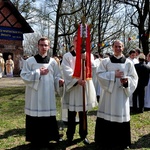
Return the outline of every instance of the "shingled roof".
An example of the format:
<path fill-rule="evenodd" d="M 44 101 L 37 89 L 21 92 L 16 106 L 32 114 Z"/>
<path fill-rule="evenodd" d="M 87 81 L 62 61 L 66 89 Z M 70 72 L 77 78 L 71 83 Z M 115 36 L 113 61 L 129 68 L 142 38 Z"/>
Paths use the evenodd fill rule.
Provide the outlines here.
<path fill-rule="evenodd" d="M 21 14 L 10 0 L 0 0 L 0 2 L 4 2 L 4 5 L 3 6 L 8 8 L 13 14 L 21 25 L 23 27 L 21 28 L 23 33 L 33 33 L 34 31 L 30 26 L 25 19 Z"/>

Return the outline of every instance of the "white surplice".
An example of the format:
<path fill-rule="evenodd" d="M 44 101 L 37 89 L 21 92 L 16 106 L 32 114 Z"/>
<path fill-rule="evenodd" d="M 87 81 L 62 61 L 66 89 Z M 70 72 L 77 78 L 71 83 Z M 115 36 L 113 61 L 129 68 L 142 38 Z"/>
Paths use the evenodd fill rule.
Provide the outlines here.
<path fill-rule="evenodd" d="M 100 85 L 97 79 L 96 72 L 97 72 L 97 68 L 98 68 L 102 59 L 100 58 L 98 58 L 94 60 L 95 62 L 96 68 L 93 68 L 92 71 L 92 78 L 94 86 L 96 91 L 96 95 L 99 96 L 100 96 Z"/>
<path fill-rule="evenodd" d="M 102 60 L 99 67 L 97 71 L 97 76 L 100 83 L 101 88 L 103 89 L 101 94 L 98 111 L 97 113 L 97 117 L 104 118 L 105 120 L 117 122 L 126 122 L 130 120 L 130 114 L 129 97 L 134 91 L 136 88 L 138 80 L 138 78 L 134 65 L 130 60 L 126 59 L 125 63 L 112 63 L 110 60 L 110 58 L 106 58 Z M 115 70 L 119 70 L 118 69 L 124 72 L 125 75 L 128 79 L 128 86 L 129 87 L 125 88 L 122 86 L 119 78 L 115 78 Z"/>
<path fill-rule="evenodd" d="M 50 58 L 50 59 L 49 63 L 37 63 L 34 57 L 31 57 L 27 59 L 24 65 L 20 75 L 26 85 L 25 104 L 25 112 L 27 115 L 34 116 L 39 116 L 37 117 L 44 116 L 56 116 L 56 108 L 55 91 L 59 93 L 60 91 L 59 84 L 59 80 L 61 77 L 61 75 L 59 67 L 57 63 L 54 58 Z M 48 68 L 49 72 L 47 75 L 40 75 L 40 67 L 43 67 Z"/>
<path fill-rule="evenodd" d="M 64 54 L 62 63 L 61 64 L 63 75 L 65 82 L 65 92 L 63 97 L 62 100 L 63 109 L 68 109 L 71 111 L 77 111 L 75 112 L 83 111 L 83 103 L 82 90 L 82 86 L 78 85 L 79 84 L 75 85 L 77 83 L 78 79 L 72 77 L 72 76 L 74 72 L 76 57 L 72 57 L 74 56 L 69 52 L 65 54 Z M 91 109 L 97 105 L 96 94 L 94 86 L 92 79 L 86 81 L 85 90 L 85 109 L 86 111 Z M 91 55 L 91 59 L 92 67 L 96 67 L 94 63 L 94 59 L 93 55 Z"/>

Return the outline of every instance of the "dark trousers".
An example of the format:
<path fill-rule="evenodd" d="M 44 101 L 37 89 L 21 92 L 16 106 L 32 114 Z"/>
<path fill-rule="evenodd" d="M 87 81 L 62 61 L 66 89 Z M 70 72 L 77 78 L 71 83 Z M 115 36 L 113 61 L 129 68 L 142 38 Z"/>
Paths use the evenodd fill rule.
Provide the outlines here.
<path fill-rule="evenodd" d="M 76 121 L 75 120 L 77 112 L 73 111 L 69 111 L 68 109 L 68 126 L 66 134 L 67 134 L 67 138 L 70 140 L 73 140 L 73 136 L 75 132 L 76 125 Z M 79 112 L 79 134 L 82 139 L 84 139 L 88 133 L 87 130 L 87 114 L 85 114 L 85 117 L 84 117 L 84 113 L 83 112 Z M 85 128 L 84 130 L 83 123 L 85 118 L 85 121 Z M 84 112 L 86 113 L 88 112 Z M 83 116 L 84 118 L 83 120 Z"/>
<path fill-rule="evenodd" d="M 144 102 L 145 90 L 145 86 L 138 86 L 134 92 L 133 95 L 132 99 L 133 101 L 133 111 L 137 111 L 137 101 L 139 104 L 139 111 L 143 111 L 144 109 Z"/>

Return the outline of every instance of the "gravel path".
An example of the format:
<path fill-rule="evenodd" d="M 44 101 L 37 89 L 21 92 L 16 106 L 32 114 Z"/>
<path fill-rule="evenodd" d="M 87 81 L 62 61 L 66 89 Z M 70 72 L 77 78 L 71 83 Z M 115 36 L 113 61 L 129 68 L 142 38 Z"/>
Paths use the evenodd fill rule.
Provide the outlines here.
<path fill-rule="evenodd" d="M 9 87 L 23 86 L 25 86 L 24 82 L 23 81 L 20 77 L 14 77 L 12 78 L 4 77 L 0 79 L 0 88 Z"/>

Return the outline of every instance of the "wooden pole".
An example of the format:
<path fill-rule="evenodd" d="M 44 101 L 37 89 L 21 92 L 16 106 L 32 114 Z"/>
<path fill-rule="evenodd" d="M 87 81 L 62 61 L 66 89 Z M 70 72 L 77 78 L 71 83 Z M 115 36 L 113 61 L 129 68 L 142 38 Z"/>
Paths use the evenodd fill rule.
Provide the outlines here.
<path fill-rule="evenodd" d="M 83 96 L 82 94 L 83 98 L 83 129 L 86 130 L 87 126 L 86 127 L 87 122 L 86 115 L 85 100 L 85 86 L 83 86 L 82 89 L 83 93 L 82 91 Z M 82 80 L 86 79 L 83 77 L 85 76 L 84 71 L 85 61 L 86 60 L 82 59 Z"/>
<path fill-rule="evenodd" d="M 85 30 L 86 31 L 85 21 L 85 17 L 82 17 L 82 48 L 81 55 L 85 53 L 86 51 L 86 37 L 85 32 L 86 34 Z M 85 98 L 85 86 L 82 87 L 83 101 L 83 129 L 86 130 L 87 130 L 87 124 L 86 113 Z M 84 70 L 85 64 L 85 59 L 82 59 L 82 80 L 85 80 L 85 71 L 84 73 L 85 68 Z"/>

